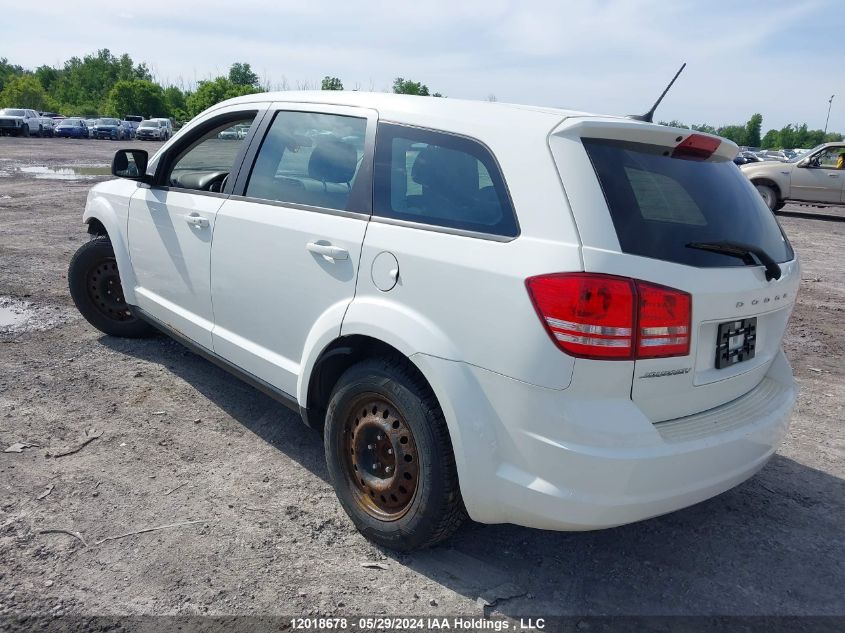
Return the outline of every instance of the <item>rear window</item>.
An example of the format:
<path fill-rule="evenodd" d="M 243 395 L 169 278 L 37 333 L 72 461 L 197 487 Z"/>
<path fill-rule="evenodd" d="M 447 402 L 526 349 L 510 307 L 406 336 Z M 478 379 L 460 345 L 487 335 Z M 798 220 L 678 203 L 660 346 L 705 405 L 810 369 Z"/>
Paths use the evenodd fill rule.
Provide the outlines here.
<path fill-rule="evenodd" d="M 608 139 L 582 138 L 583 142 L 602 187 L 623 253 L 700 267 L 745 266 L 741 259 L 687 247 L 691 242 L 737 242 L 760 248 L 778 263 L 793 259 L 793 251 L 772 214 L 754 189 L 731 160 L 701 161 L 669 157 L 666 147 Z"/>

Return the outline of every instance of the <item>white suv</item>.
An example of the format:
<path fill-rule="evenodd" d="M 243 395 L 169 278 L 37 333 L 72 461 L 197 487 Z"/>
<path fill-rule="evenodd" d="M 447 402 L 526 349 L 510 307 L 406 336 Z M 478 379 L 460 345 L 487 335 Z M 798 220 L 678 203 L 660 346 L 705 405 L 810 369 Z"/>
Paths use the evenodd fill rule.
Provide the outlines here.
<path fill-rule="evenodd" d="M 623 118 L 492 103 L 349 92 L 283 93 L 245 96 L 218 104 L 193 120 L 149 161 L 142 150 L 120 150 L 112 169 L 121 178 L 96 185 L 89 194 L 84 219 L 95 238 L 80 248 L 69 266 L 70 291 L 82 315 L 106 334 L 135 337 L 160 329 L 290 406 L 324 435 L 328 469 L 339 500 L 358 528 L 373 541 L 399 550 L 422 547 L 446 538 L 467 515 L 476 521 L 568 530 L 603 528 L 645 519 L 702 501 L 743 482 L 765 464 L 785 434 L 797 391 L 780 345 L 799 286 L 799 265 L 776 220 L 732 161 L 737 146 L 719 138 Z M 249 126 L 244 140 L 220 140 L 218 133 L 237 125 Z"/>

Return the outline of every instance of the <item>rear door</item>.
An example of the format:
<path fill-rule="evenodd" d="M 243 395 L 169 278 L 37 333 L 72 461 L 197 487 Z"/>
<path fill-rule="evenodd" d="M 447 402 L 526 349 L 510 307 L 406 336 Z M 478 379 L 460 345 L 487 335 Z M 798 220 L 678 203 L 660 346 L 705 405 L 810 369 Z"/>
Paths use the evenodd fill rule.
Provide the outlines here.
<path fill-rule="evenodd" d="M 632 378 L 632 398 L 654 422 L 680 417 L 718 406 L 748 392 L 760 382 L 779 350 L 800 281 L 799 269 L 792 250 L 775 219 L 751 185 L 732 162 L 735 145 L 709 136 L 690 139 L 690 132 L 620 120 L 569 119 L 551 136 L 550 143 L 581 235 L 585 270 L 641 279 L 687 292 L 693 297 L 690 332 L 668 332 L 657 335 L 690 337 L 690 355 L 635 360 Z M 741 243 L 767 253 L 781 268 L 781 278 L 768 280 L 764 267 L 745 260 L 693 246 L 726 242 Z"/>
<path fill-rule="evenodd" d="M 211 258 L 211 280 L 215 320 L 213 341 L 215 353 L 288 394 L 294 394 L 307 335 L 322 317 L 336 324 L 338 336 L 343 315 L 354 294 L 361 248 L 371 209 L 372 148 L 375 136 L 376 112 L 368 109 L 314 105 L 277 104 L 275 114 L 268 114 L 257 133 L 264 141 L 248 155 L 233 197 L 225 202 L 217 215 Z"/>

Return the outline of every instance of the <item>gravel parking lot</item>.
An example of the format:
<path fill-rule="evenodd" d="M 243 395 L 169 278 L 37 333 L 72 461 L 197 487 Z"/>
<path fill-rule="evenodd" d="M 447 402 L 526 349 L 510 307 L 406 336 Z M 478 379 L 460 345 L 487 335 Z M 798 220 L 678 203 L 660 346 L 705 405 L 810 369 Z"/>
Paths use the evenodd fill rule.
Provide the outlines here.
<path fill-rule="evenodd" d="M 353 529 L 328 486 L 320 438 L 286 409 L 167 338 L 124 340 L 105 337 L 81 320 L 67 294 L 66 267 L 73 251 L 88 238 L 80 221 L 88 187 L 103 178 L 114 148 L 132 145 L 154 151 L 158 143 L 0 138 L 0 448 L 19 442 L 33 446 L 0 455 L 0 614 L 458 614 L 498 613 L 509 615 L 664 614 L 845 615 L 845 431 L 842 423 L 845 400 L 845 257 L 845 211 L 787 206 L 779 218 L 803 261 L 802 288 L 785 344 L 802 391 L 791 430 L 780 451 L 760 474 L 736 489 L 692 508 L 626 527 L 589 533 L 553 533 L 505 525 L 467 525 L 444 547 L 401 557 L 370 545 Z M 180 525 L 119 538 L 130 532 L 174 524 Z M 73 454 L 55 456 L 89 441 Z"/>

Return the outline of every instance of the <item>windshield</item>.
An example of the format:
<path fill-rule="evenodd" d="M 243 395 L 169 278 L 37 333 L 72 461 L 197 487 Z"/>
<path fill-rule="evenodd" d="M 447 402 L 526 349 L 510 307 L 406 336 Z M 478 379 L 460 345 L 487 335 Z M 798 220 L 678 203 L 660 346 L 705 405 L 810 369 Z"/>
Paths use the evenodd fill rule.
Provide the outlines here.
<path fill-rule="evenodd" d="M 605 195 L 622 251 L 630 254 L 699 267 L 743 266 L 744 261 L 717 253 L 689 248 L 689 243 L 735 242 L 761 249 L 778 263 L 793 259 L 793 251 L 774 217 L 750 183 L 731 160 L 697 161 L 667 156 L 667 147 L 614 140 L 583 138 L 583 142 Z"/>
<path fill-rule="evenodd" d="M 791 158 L 785 162 L 791 163 L 795 163 L 799 161 L 803 158 L 810 155 L 823 147 L 823 145 L 819 145 L 814 148 L 810 150 L 797 150 L 796 155 Z"/>
<path fill-rule="evenodd" d="M 154 128 L 158 127 L 158 123 L 157 123 L 153 121 L 142 121 L 139 126 L 141 128 Z"/>
<path fill-rule="evenodd" d="M 116 126 L 120 124 L 116 119 L 108 118 L 101 118 L 96 120 L 96 125 L 112 126 Z"/>
<path fill-rule="evenodd" d="M 8 108 L 0 110 L 0 114 L 10 116 L 14 116 L 21 117 L 25 116 L 25 111 L 21 109 L 13 109 Z"/>
<path fill-rule="evenodd" d="M 60 126 L 77 126 L 81 121 L 81 119 L 75 118 L 67 118 L 69 119 L 64 119 L 60 124 Z"/>

